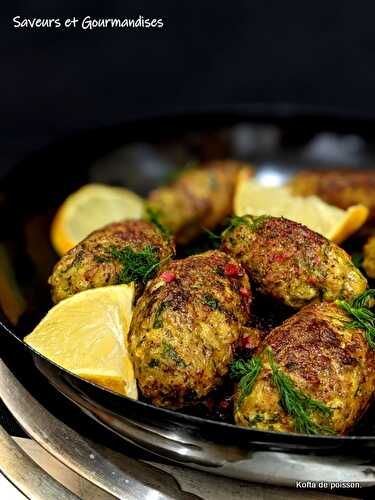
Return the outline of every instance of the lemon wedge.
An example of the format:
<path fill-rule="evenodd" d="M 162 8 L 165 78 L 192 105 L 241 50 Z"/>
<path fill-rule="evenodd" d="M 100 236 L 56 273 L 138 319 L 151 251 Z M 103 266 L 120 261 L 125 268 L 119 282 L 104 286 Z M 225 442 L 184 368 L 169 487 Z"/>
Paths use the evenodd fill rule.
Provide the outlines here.
<path fill-rule="evenodd" d="M 137 387 L 132 364 L 127 349 L 127 337 L 131 321 L 134 296 L 134 284 L 111 286 L 84 291 L 62 301 L 51 309 L 31 333 L 23 340 L 31 347 L 52 361 L 75 374 L 100 385 L 135 399 L 137 398 Z"/>
<path fill-rule="evenodd" d="M 301 197 L 293 195 L 288 187 L 266 187 L 260 184 L 256 180 L 249 178 L 247 172 L 239 173 L 239 178 L 234 199 L 234 214 L 241 216 L 246 214 L 257 215 L 267 214 L 278 217 L 282 216 L 286 218 L 305 225 L 314 231 L 319 233 L 338 244 L 346 239 L 360 228 L 366 220 L 369 212 L 368 208 L 363 205 L 355 205 L 345 210 L 330 205 L 315 196 Z"/>
<path fill-rule="evenodd" d="M 144 212 L 144 200 L 136 194 L 124 188 L 108 186 L 103 184 L 88 184 L 71 194 L 63 203 L 58 210 L 53 220 L 51 228 L 51 237 L 52 243 L 56 251 L 59 255 L 63 255 L 93 231 L 107 224 L 120 221 L 126 219 L 142 219 Z"/>

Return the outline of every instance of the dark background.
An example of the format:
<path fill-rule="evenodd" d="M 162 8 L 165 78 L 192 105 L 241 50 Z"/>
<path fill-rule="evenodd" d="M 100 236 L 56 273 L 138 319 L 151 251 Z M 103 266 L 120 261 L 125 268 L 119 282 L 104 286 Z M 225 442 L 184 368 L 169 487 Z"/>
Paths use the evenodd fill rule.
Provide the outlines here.
<path fill-rule="evenodd" d="M 263 102 L 310 106 L 314 109 L 335 108 L 353 114 L 375 114 L 375 50 L 374 9 L 369 1 L 355 2 L 336 1 L 294 2 L 240 0 L 231 2 L 207 1 L 179 2 L 175 0 L 143 1 L 96 1 L 78 3 L 47 0 L 15 2 L 9 0 L 1 4 L 0 104 L 1 108 L 0 173 L 33 150 L 75 131 L 119 122 L 138 115 L 161 113 L 187 109 L 225 107 Z M 164 28 L 150 30 L 99 29 L 90 32 L 79 29 L 14 29 L 12 19 L 16 14 L 25 17 L 136 17 L 141 14 L 145 17 L 164 18 Z"/>

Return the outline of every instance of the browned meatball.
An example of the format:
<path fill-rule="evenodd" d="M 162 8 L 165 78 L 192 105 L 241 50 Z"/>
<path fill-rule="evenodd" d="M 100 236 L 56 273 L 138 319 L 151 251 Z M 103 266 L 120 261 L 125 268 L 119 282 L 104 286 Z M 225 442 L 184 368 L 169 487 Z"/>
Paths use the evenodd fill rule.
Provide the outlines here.
<path fill-rule="evenodd" d="M 151 278 L 162 264 L 175 255 L 174 242 L 164 237 L 156 226 L 150 223 L 139 220 L 132 220 L 119 223 L 113 223 L 93 232 L 58 261 L 49 280 L 51 287 L 52 298 L 55 303 L 77 293 L 88 289 L 129 282 L 135 280 L 139 291 L 142 281 L 136 271 L 136 263 L 144 264 L 150 268 L 154 265 L 149 274 L 143 277 Z M 133 253 L 138 254 L 135 258 Z"/>
<path fill-rule="evenodd" d="M 269 295 L 294 308 L 299 308 L 310 302 L 320 300 L 333 301 L 339 298 L 350 300 L 364 291 L 367 287 L 367 280 L 353 264 L 351 259 L 345 251 L 329 240 L 298 223 L 282 218 L 263 216 L 257 217 L 245 216 L 235 220 L 235 224 L 223 233 L 222 248 L 240 262 L 248 272 L 251 280 L 261 293 Z"/>
<path fill-rule="evenodd" d="M 375 353 L 369 346 L 364 333 L 361 329 L 346 328 L 351 319 L 345 311 L 335 304 L 329 303 L 321 303 L 306 306 L 280 326 L 272 330 L 257 350 L 263 365 L 249 394 L 244 394 L 239 383 L 236 396 L 235 411 L 235 421 L 239 425 L 267 430 L 310 433 L 326 433 L 330 431 L 343 435 L 353 426 L 366 410 L 373 398 L 375 386 Z M 324 404 L 329 411 L 325 416 L 312 406 L 308 412 L 312 425 L 306 425 L 306 420 L 286 411 L 280 390 L 273 380 L 269 357 L 269 347 L 277 368 L 292 381 L 294 387 L 309 398 Z"/>
<path fill-rule="evenodd" d="M 159 275 L 149 282 L 143 294 L 138 301 L 135 308 L 129 335 L 129 350 L 133 363 L 138 384 L 144 396 L 150 399 L 155 405 L 176 408 L 195 403 L 204 397 L 221 382 L 232 360 L 236 344 L 241 334 L 242 328 L 249 319 L 249 308 L 251 296 L 248 279 L 243 269 L 230 257 L 219 251 L 210 251 L 199 255 L 194 255 L 182 260 L 170 262 Z"/>
<path fill-rule="evenodd" d="M 375 235 L 369 238 L 367 242 L 364 246 L 363 251 L 364 260 L 363 261 L 363 267 L 367 275 L 371 278 L 375 278 Z"/>
<path fill-rule="evenodd" d="M 182 244 L 188 242 L 195 237 L 202 231 L 202 227 L 212 229 L 232 212 L 232 204 L 238 170 L 245 165 L 235 161 L 213 161 L 202 168 L 193 169 L 179 176 L 175 182 L 168 186 L 160 188 L 150 193 L 148 200 L 151 208 L 159 215 L 161 223 L 175 234 L 177 242 Z"/>
<path fill-rule="evenodd" d="M 331 170 L 302 170 L 295 175 L 291 181 L 290 185 L 294 194 L 303 196 L 316 195 L 325 201 L 331 204 L 344 209 L 356 204 L 362 204 L 368 207 L 370 211 L 368 222 L 375 222 L 375 170 L 345 169 L 344 168 Z"/>

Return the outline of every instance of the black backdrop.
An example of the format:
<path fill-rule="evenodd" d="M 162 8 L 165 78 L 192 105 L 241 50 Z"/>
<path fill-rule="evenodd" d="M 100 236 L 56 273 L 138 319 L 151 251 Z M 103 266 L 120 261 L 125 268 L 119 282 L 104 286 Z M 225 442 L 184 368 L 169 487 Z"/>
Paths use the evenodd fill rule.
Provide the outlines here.
<path fill-rule="evenodd" d="M 132 116 L 193 108 L 208 108 L 255 102 L 304 104 L 314 107 L 334 107 L 354 113 L 367 113 L 375 115 L 375 37 L 373 9 L 370 1 L 346 2 L 342 0 L 295 2 L 237 0 L 224 2 L 203 0 L 186 2 L 173 0 L 97 1 L 66 2 L 49 0 L 20 1 L 2 0 L 0 8 L 1 14 L 0 101 L 1 107 L 0 172 L 34 149 L 74 131 L 119 122 Z M 78 29 L 13 29 L 13 16 L 42 17 L 135 17 L 139 16 L 163 18 L 164 28 L 149 30 L 99 29 L 93 31 Z"/>

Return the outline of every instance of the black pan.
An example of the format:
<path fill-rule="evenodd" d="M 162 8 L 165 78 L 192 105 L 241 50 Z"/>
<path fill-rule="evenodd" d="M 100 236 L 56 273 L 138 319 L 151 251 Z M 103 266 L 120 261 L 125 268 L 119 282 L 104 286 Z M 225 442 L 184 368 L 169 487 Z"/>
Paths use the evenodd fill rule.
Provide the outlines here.
<path fill-rule="evenodd" d="M 348 165 L 368 168 L 374 166 L 375 121 L 334 116 L 317 116 L 281 111 L 258 110 L 249 112 L 190 114 L 144 119 L 114 127 L 83 133 L 36 153 L 17 166 L 0 182 L 0 264 L 1 276 L 0 299 L 2 306 L 0 313 L 1 346 L 3 358 L 27 387 L 38 385 L 39 375 L 35 374 L 35 364 L 51 384 L 92 417 L 131 441 L 161 455 L 200 466 L 216 466 L 224 461 L 236 463 L 256 450 L 268 450 L 308 454 L 370 457 L 375 446 L 375 428 L 370 413 L 351 435 L 343 437 L 298 435 L 241 428 L 233 425 L 159 408 L 118 395 L 77 377 L 57 366 L 23 344 L 22 339 L 36 324 L 51 305 L 47 280 L 57 256 L 50 245 L 49 228 L 54 212 L 67 195 L 90 180 L 123 185 L 142 194 L 159 185 L 178 167 L 189 161 L 228 157 L 251 161 L 257 166 L 260 181 L 270 184 L 281 182 L 293 171 L 301 167 Z M 54 398 L 55 389 L 47 390 L 49 398 Z"/>

